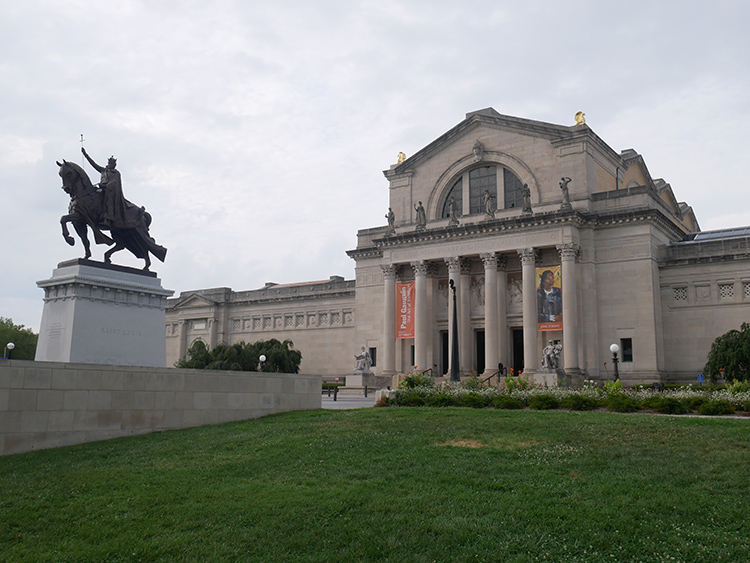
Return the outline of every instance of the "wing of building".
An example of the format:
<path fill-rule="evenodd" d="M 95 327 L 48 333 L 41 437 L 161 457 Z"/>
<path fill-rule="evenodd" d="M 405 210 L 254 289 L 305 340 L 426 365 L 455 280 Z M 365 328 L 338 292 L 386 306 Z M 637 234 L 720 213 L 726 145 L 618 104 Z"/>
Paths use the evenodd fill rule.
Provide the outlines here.
<path fill-rule="evenodd" d="M 620 375 L 625 382 L 696 381 L 714 339 L 750 318 L 750 227 L 702 233 L 690 205 L 678 201 L 667 181 L 652 178 L 643 157 L 631 148 L 616 153 L 584 123 L 564 126 L 503 115 L 491 108 L 469 113 L 463 121 L 410 157 L 386 170 L 394 221 L 389 225 L 359 230 L 357 248 L 347 252 L 356 262 L 356 280 L 347 281 L 335 276 L 326 281 L 267 286 L 257 290 L 235 292 L 227 288 L 189 291 L 170 301 L 167 313 L 167 359 L 171 366 L 197 338 L 210 344 L 290 338 L 303 355 L 302 372 L 333 376 L 350 374 L 362 345 L 371 353 L 375 374 L 386 375 L 431 369 L 435 375 L 447 374 L 454 360 L 462 373 L 496 373 L 501 366 L 541 374 L 550 367 L 544 354 L 558 344 L 559 367 L 568 374 L 597 379 L 611 377 L 611 343 L 620 346 Z M 454 309 L 458 336 L 455 348 L 452 342 Z"/>

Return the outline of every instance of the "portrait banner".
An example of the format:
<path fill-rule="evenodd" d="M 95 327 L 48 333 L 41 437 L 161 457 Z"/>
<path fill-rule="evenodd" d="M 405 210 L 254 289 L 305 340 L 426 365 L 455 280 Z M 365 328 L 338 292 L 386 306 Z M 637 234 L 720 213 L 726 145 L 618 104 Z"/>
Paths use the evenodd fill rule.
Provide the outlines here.
<path fill-rule="evenodd" d="M 536 278 L 538 282 L 537 293 L 537 303 L 538 331 L 562 331 L 562 295 L 561 266 L 551 266 L 553 267 L 536 268 Z"/>
<path fill-rule="evenodd" d="M 414 338 L 414 286 L 415 282 L 400 283 L 396 284 L 397 295 L 396 330 L 396 339 L 403 339 Z"/>

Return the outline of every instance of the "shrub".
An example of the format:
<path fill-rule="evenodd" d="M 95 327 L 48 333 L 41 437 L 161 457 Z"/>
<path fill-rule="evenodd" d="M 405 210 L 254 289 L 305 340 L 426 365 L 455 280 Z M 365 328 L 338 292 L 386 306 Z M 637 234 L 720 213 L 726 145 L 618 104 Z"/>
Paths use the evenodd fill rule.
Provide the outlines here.
<path fill-rule="evenodd" d="M 697 396 L 695 397 L 691 397 L 684 400 L 684 404 L 688 409 L 693 411 L 698 410 L 700 406 L 708 402 L 707 398 L 703 396 Z"/>
<path fill-rule="evenodd" d="M 659 395 L 653 395 L 648 397 L 641 401 L 640 407 L 644 409 L 654 410 L 658 411 L 662 403 L 663 397 Z"/>
<path fill-rule="evenodd" d="M 247 371 L 257 371 L 259 367 L 262 372 L 298 373 L 302 357 L 301 352 L 292 348 L 293 344 L 292 340 L 279 341 L 273 338 L 267 341 L 259 341 L 252 343 L 239 342 L 231 345 L 220 344 L 209 350 L 204 342 L 197 340 L 188 350 L 186 356 L 175 363 L 175 367 L 179 368 Z M 260 355 L 266 355 L 266 361 L 260 367 Z"/>
<path fill-rule="evenodd" d="M 583 395 L 575 394 L 562 400 L 561 403 L 562 407 L 577 411 L 584 411 L 593 410 L 598 407 L 598 402 L 595 398 Z"/>
<path fill-rule="evenodd" d="M 714 416 L 721 415 L 733 414 L 734 410 L 727 401 L 719 400 L 712 401 L 709 401 L 703 404 L 698 408 L 698 412 L 702 415 Z"/>
<path fill-rule="evenodd" d="M 374 406 L 379 407 L 385 407 L 389 406 L 390 401 L 388 396 L 384 394 L 376 401 Z"/>
<path fill-rule="evenodd" d="M 466 378 L 461 381 L 461 387 L 468 390 L 478 391 L 487 388 L 487 385 L 480 379 L 478 375 L 472 374 L 470 377 Z"/>
<path fill-rule="evenodd" d="M 656 410 L 661 413 L 668 414 L 684 414 L 688 412 L 688 409 L 683 405 L 681 401 L 673 397 L 663 397 L 661 403 Z"/>
<path fill-rule="evenodd" d="M 633 398 L 623 394 L 619 393 L 609 396 L 606 400 L 605 406 L 609 410 L 615 412 L 619 412 L 623 413 L 628 412 L 634 412 L 638 410 L 638 403 Z"/>
<path fill-rule="evenodd" d="M 545 395 L 537 395 L 533 397 L 529 400 L 529 407 L 533 409 L 540 410 L 548 410 L 555 409 L 559 408 L 559 404 L 558 400 L 554 397 L 550 395 Z"/>
<path fill-rule="evenodd" d="M 523 409 L 525 406 L 523 402 L 515 398 L 505 395 L 497 395 L 491 402 L 491 404 L 494 408 L 506 410 Z"/>
<path fill-rule="evenodd" d="M 734 378 L 744 381 L 750 379 L 750 324 L 743 322 L 739 330 L 732 330 L 716 338 L 711 347 L 704 370 L 710 377 L 712 382 L 723 373 Z"/>
<path fill-rule="evenodd" d="M 726 388 L 730 393 L 735 394 L 750 391 L 750 381 L 740 381 L 734 378 L 731 383 L 726 386 Z"/>
<path fill-rule="evenodd" d="M 400 395 L 392 403 L 402 406 L 411 407 L 423 406 L 425 402 L 424 398 L 416 394 L 409 393 Z"/>
<path fill-rule="evenodd" d="M 484 408 L 489 404 L 489 400 L 487 398 L 475 393 L 468 393 L 459 397 L 459 405 L 464 407 L 479 408 Z"/>
<path fill-rule="evenodd" d="M 433 379 L 429 376 L 418 373 L 414 373 L 416 374 L 411 374 L 404 377 L 399 386 L 399 387 L 407 389 L 412 389 L 418 387 L 434 387 L 434 383 Z"/>
<path fill-rule="evenodd" d="M 621 380 L 618 378 L 617 380 L 604 382 L 603 386 L 605 393 L 609 395 L 622 392 L 623 386 Z"/>
<path fill-rule="evenodd" d="M 519 373 L 517 377 L 513 377 L 512 372 L 511 375 L 505 377 L 504 382 L 508 391 L 521 390 L 526 390 L 541 387 L 535 381 L 531 375 L 522 373 Z"/>
<path fill-rule="evenodd" d="M 427 406 L 440 407 L 459 406 L 459 402 L 456 396 L 441 393 L 427 398 L 426 402 Z"/>

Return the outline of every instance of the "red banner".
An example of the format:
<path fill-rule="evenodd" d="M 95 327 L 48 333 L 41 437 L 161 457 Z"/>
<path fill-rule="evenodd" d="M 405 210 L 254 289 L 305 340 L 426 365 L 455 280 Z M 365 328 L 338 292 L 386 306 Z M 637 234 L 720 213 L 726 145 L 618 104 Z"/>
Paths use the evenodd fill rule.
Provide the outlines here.
<path fill-rule="evenodd" d="M 396 285 L 397 294 L 396 329 L 396 339 L 403 339 L 414 338 L 414 282 L 398 283 Z"/>

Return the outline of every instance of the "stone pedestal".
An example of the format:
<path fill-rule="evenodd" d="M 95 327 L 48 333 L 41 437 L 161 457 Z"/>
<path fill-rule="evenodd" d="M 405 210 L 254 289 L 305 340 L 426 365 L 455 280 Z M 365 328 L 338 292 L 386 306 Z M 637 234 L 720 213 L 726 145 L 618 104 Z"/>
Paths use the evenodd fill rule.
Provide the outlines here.
<path fill-rule="evenodd" d="M 370 389 L 381 389 L 391 385 L 391 376 L 377 376 L 371 372 L 357 372 L 346 376 L 346 386 L 342 389 L 352 389 L 361 390 L 366 386 Z"/>
<path fill-rule="evenodd" d="M 81 259 L 59 263 L 51 278 L 36 283 L 45 292 L 43 313 L 35 361 L 166 367 L 165 336 L 165 314 L 166 298 L 172 295 L 173 291 L 164 289 L 155 273 Z"/>
<path fill-rule="evenodd" d="M 558 371 L 546 368 L 542 368 L 537 370 L 532 374 L 535 382 L 547 387 L 557 387 L 558 383 Z"/>

